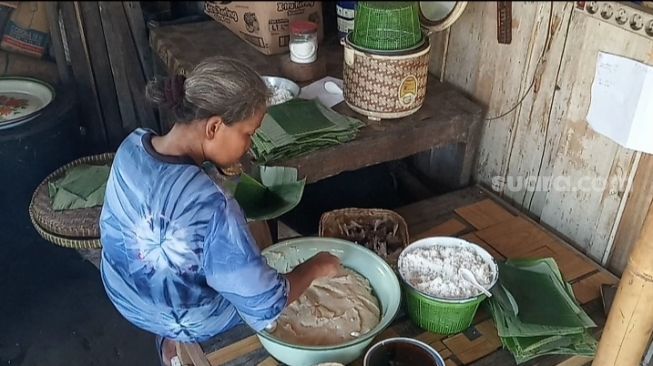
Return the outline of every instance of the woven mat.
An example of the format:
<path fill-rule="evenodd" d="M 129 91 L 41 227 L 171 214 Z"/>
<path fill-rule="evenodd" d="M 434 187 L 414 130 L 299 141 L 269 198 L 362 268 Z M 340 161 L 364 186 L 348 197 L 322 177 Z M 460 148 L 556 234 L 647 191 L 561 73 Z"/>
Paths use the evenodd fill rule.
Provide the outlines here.
<path fill-rule="evenodd" d="M 68 169 L 82 164 L 101 165 L 113 162 L 114 153 L 106 153 L 81 158 L 63 166 L 51 174 L 38 186 L 33 195 L 30 207 L 30 213 L 34 226 L 45 239 L 60 245 L 69 247 L 92 248 L 100 248 L 99 241 L 100 234 L 99 225 L 99 219 L 101 211 L 101 207 L 59 211 L 53 210 L 48 188 L 48 183 L 62 177 Z"/>

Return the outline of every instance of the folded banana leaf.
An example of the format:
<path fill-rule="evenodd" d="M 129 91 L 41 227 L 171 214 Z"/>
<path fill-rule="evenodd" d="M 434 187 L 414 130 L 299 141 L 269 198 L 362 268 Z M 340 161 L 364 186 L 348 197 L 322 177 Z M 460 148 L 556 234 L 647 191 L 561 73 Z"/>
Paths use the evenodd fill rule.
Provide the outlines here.
<path fill-rule="evenodd" d="M 314 100 L 295 99 L 269 108 L 260 127 L 252 138 L 252 153 L 259 163 L 282 160 L 302 155 L 316 150 L 350 141 L 355 138 L 360 128 L 365 124 L 357 119 L 342 115 Z"/>
<path fill-rule="evenodd" d="M 519 364 L 540 356 L 550 354 L 567 354 L 593 356 L 596 351 L 597 343 L 587 329 L 597 326 L 583 310 L 575 299 L 572 288 L 563 278 L 555 261 L 551 258 L 532 260 L 510 260 L 499 265 L 499 285 L 493 289 L 493 296 L 487 303 L 503 345 L 513 354 L 517 363 Z"/>
<path fill-rule="evenodd" d="M 510 337 L 501 339 L 504 345 L 514 356 L 517 364 L 523 363 L 535 358 L 546 355 L 578 355 L 591 357 L 595 355 L 597 349 L 598 343 L 587 331 L 580 334 L 571 336 L 560 336 L 544 337 L 531 347 L 526 349 L 520 347 L 525 342 L 524 338 Z"/>
<path fill-rule="evenodd" d="M 515 299 L 503 286 L 501 283 L 497 283 L 490 291 L 492 294 L 495 301 L 499 302 L 500 306 L 506 311 L 508 311 L 515 315 L 518 315 L 519 309 Z"/>
<path fill-rule="evenodd" d="M 536 324 L 556 327 L 585 327 L 585 319 L 578 315 L 584 311 L 574 302 L 573 297 L 566 292 L 565 286 L 551 269 L 549 264 L 545 262 L 538 262 L 519 267 L 509 264 L 499 264 L 500 280 L 503 287 L 508 289 L 517 303 L 520 311 L 518 317 L 523 323 Z"/>
<path fill-rule="evenodd" d="M 48 184 L 49 193 L 52 203 L 52 208 L 57 211 L 96 207 L 103 204 L 107 181 L 110 173 L 110 165 L 87 165 L 83 164 L 69 169 L 64 176 Z"/>
<path fill-rule="evenodd" d="M 275 167 L 259 166 L 251 176 L 245 173 L 241 174 L 240 179 L 233 189 L 234 191 L 234 197 L 244 211 L 247 218 L 251 220 L 268 220 L 276 218 L 290 211 L 300 202 L 305 184 L 305 179 L 297 181 L 297 169 L 289 167 Z"/>

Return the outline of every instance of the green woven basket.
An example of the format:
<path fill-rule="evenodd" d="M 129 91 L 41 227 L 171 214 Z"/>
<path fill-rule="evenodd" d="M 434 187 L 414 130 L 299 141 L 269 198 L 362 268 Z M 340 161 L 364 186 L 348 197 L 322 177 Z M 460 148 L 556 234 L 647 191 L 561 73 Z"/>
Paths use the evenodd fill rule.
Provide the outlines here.
<path fill-rule="evenodd" d="M 358 3 L 357 7 L 352 40 L 355 45 L 372 50 L 402 50 L 412 48 L 421 42 L 423 38 L 419 16 L 419 9 L 418 2 L 389 2 L 363 1 Z"/>
<path fill-rule="evenodd" d="M 401 273 L 403 259 L 410 251 L 438 247 L 461 248 L 472 249 L 488 263 L 493 267 L 494 277 L 488 289 L 495 285 L 498 279 L 498 267 L 490 254 L 483 248 L 460 238 L 446 237 L 432 237 L 419 240 L 406 247 L 399 258 L 399 275 L 401 279 L 407 312 L 411 320 L 419 327 L 434 333 L 446 335 L 462 332 L 472 324 L 479 306 L 487 297 L 483 294 L 468 299 L 441 299 L 424 294 L 411 286 Z"/>
<path fill-rule="evenodd" d="M 446 335 L 458 333 L 466 329 L 472 324 L 478 308 L 482 301 L 486 299 L 485 294 L 464 302 L 445 302 L 429 298 L 411 288 L 410 286 L 403 285 L 406 306 L 409 317 L 417 326 L 428 331 L 438 334 Z"/>

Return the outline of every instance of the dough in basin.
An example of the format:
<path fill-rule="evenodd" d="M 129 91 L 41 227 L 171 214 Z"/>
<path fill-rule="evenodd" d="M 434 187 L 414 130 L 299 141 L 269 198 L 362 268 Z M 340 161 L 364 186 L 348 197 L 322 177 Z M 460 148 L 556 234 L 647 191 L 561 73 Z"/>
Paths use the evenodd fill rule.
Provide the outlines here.
<path fill-rule="evenodd" d="M 340 274 L 332 278 L 324 278 L 316 280 L 299 299 L 288 306 L 278 319 L 276 327 L 272 333 L 275 337 L 292 344 L 312 346 L 321 346 L 341 344 L 356 338 L 368 332 L 380 322 L 380 308 L 377 298 L 372 294 L 372 290 L 368 280 L 352 270 L 344 268 Z"/>

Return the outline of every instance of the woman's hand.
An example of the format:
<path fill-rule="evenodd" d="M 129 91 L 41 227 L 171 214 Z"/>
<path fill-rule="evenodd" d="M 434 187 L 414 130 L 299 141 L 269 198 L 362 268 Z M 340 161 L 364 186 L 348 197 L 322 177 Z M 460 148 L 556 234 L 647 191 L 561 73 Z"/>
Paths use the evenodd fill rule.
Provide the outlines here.
<path fill-rule="evenodd" d="M 341 271 L 342 267 L 339 258 L 327 252 L 320 252 L 305 263 L 311 262 L 310 266 L 311 265 L 316 267 L 317 277 L 333 277 L 337 275 Z"/>
<path fill-rule="evenodd" d="M 305 262 L 299 265 L 289 273 L 286 276 L 290 283 L 290 289 L 287 303 L 289 304 L 298 299 L 311 284 L 315 280 L 322 277 L 335 277 L 342 269 L 339 258 L 327 252 L 321 252 L 316 255 Z"/>

